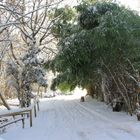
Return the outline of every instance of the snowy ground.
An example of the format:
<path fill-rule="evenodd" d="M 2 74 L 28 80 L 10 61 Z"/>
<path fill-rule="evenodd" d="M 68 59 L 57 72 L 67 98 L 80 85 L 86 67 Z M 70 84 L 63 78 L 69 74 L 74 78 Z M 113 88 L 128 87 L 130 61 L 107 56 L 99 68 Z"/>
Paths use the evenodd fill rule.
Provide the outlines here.
<path fill-rule="evenodd" d="M 69 96 L 59 96 L 54 98 L 46 99 L 41 100 L 41 111 L 39 112 L 38 117 L 33 119 L 33 127 L 29 129 L 28 121 L 30 120 L 26 120 L 26 128 L 24 129 L 21 128 L 20 122 L 16 124 L 11 125 L 11 127 L 7 129 L 5 133 L 0 136 L 2 138 L 5 140 L 140 140 L 140 122 L 137 121 L 135 116 L 131 117 L 125 113 L 121 112 L 122 113 L 116 113 L 112 112 L 110 108 L 103 103 L 97 102 L 96 100 L 92 100 L 87 97 L 86 102 L 79 102 L 80 97 L 71 95 Z"/>

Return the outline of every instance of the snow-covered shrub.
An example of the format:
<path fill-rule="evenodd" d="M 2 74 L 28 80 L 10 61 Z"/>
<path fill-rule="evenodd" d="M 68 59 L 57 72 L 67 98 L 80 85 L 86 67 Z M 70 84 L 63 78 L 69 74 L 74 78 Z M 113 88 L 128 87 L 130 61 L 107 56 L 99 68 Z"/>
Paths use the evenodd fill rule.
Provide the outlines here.
<path fill-rule="evenodd" d="M 22 83 L 22 87 L 24 91 L 23 98 L 22 100 L 24 101 L 24 105 L 22 106 L 29 106 L 31 102 L 31 100 L 30 102 L 32 96 L 31 91 L 32 91 L 31 86 L 32 83 L 37 83 L 41 86 L 47 87 L 45 86 L 47 86 L 47 82 L 45 78 L 44 80 L 45 72 L 43 70 L 42 63 L 43 65 L 43 61 L 40 61 L 38 57 L 38 54 L 40 51 L 41 50 L 35 47 L 30 47 L 26 54 L 24 56 L 22 60 L 24 65 L 22 71 L 21 79 Z"/>
<path fill-rule="evenodd" d="M 113 99 L 112 103 L 112 107 L 113 111 L 114 111 L 118 112 L 122 110 L 123 103 L 121 99 L 120 98 L 116 98 L 114 99 Z"/>
<path fill-rule="evenodd" d="M 140 121 L 140 105 L 137 101 L 136 106 L 136 110 L 137 120 Z"/>
<path fill-rule="evenodd" d="M 137 101 L 136 106 L 136 114 L 139 115 L 140 115 L 140 105 Z"/>
<path fill-rule="evenodd" d="M 43 70 L 43 61 L 38 58 L 38 54 L 40 51 L 41 50 L 36 47 L 30 47 L 25 55 L 21 59 L 21 64 L 19 67 L 16 63 L 12 62 L 8 62 L 7 64 L 7 68 L 6 73 L 7 73 L 7 77 L 10 77 L 8 83 L 11 84 L 12 87 L 16 88 L 18 97 L 20 104 L 22 107 L 26 107 L 30 106 L 31 102 L 31 98 L 33 97 L 32 93 L 32 89 L 31 86 L 33 83 L 37 83 L 38 85 L 46 87 L 47 85 L 47 80 L 43 77 L 45 77 L 45 73 Z"/>

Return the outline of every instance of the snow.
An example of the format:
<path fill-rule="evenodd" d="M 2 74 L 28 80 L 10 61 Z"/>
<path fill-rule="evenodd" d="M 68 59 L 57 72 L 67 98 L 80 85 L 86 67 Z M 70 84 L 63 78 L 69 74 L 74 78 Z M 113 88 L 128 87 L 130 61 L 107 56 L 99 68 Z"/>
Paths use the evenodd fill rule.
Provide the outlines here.
<path fill-rule="evenodd" d="M 78 5 L 78 3 L 82 0 L 77 1 L 79 0 L 63 0 L 60 5 L 62 7 L 66 5 L 68 5 L 72 7 Z"/>
<path fill-rule="evenodd" d="M 85 100 L 85 102 L 80 102 L 80 95 L 71 95 L 67 96 L 57 96 L 53 98 L 42 99 L 40 103 L 40 107 L 41 111 L 37 114 L 37 118 L 33 118 L 33 126 L 31 129 L 27 123 L 29 123 L 29 120 L 26 120 L 25 129 L 22 129 L 20 123 L 14 124 L 7 128 L 6 132 L 0 136 L 1 137 L 6 140 L 16 140 L 14 139 L 21 140 L 62 140 L 140 140 L 140 122 L 136 120 L 136 116 L 130 116 L 124 112 L 112 112 L 111 108 L 103 103 L 92 99 L 88 97 Z"/>

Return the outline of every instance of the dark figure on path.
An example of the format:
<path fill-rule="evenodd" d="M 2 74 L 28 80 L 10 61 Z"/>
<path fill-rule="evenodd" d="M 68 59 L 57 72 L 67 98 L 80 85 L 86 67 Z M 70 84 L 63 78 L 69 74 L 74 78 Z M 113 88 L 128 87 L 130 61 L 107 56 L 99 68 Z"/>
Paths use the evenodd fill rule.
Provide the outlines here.
<path fill-rule="evenodd" d="M 84 102 L 85 101 L 84 96 L 81 96 L 80 102 Z"/>

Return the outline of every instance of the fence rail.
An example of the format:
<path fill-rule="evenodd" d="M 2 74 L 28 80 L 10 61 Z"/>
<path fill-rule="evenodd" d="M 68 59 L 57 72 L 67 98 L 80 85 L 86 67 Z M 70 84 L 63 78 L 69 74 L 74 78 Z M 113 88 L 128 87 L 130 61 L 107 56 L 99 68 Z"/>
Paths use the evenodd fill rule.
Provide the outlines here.
<path fill-rule="evenodd" d="M 25 121 L 25 115 L 27 115 L 29 119 L 30 123 L 30 127 L 32 127 L 33 124 L 32 121 L 33 123 L 32 119 L 33 121 L 32 117 L 33 119 L 32 113 L 34 110 L 34 115 L 36 118 L 37 114 L 37 109 L 39 112 L 40 107 L 39 109 L 39 100 L 36 100 L 35 98 L 33 105 L 32 103 L 31 107 L 18 109 L 16 110 L 12 110 L 4 112 L 0 114 L 0 119 L 2 119 L 6 117 L 11 117 L 12 115 L 13 119 L 12 121 L 6 121 L 2 123 L 0 123 L 0 128 L 2 128 L 11 124 L 18 122 L 18 121 L 22 121 L 22 126 L 24 129 Z M 17 116 L 21 116 L 17 118 L 14 117 Z"/>

